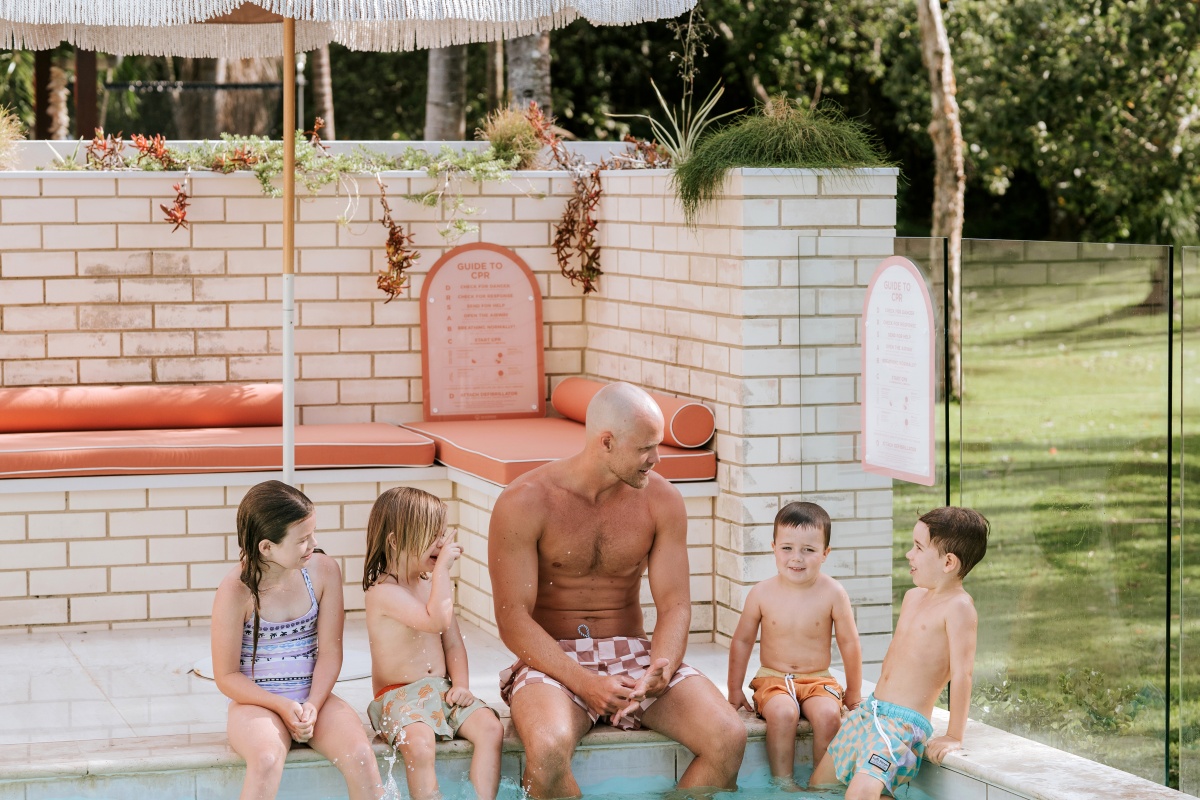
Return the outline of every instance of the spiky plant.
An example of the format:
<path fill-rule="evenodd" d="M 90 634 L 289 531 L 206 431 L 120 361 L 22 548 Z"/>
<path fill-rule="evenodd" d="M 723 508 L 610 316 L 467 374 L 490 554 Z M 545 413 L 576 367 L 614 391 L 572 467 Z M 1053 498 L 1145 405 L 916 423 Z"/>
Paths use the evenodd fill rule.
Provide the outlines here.
<path fill-rule="evenodd" d="M 489 114 L 482 129 L 476 131 L 477 138 L 489 141 L 497 159 L 510 162 L 512 169 L 528 169 L 532 167 L 542 146 L 536 130 L 525 114 L 512 108 L 505 107 L 497 110 Z"/>
<path fill-rule="evenodd" d="M 893 166 L 884 155 L 876 137 L 862 122 L 848 118 L 833 106 L 823 105 L 816 108 L 785 98 L 774 98 L 760 108 L 760 113 L 749 114 L 701 140 L 690 158 L 676 168 L 673 179 L 688 224 L 693 226 L 700 207 L 716 198 L 729 170 L 737 167 L 833 169 Z"/>
<path fill-rule="evenodd" d="M 14 162 L 17 143 L 25 139 L 25 129 L 18 116 L 9 109 L 4 107 L 0 107 L 0 169 L 8 169 L 12 167 Z"/>

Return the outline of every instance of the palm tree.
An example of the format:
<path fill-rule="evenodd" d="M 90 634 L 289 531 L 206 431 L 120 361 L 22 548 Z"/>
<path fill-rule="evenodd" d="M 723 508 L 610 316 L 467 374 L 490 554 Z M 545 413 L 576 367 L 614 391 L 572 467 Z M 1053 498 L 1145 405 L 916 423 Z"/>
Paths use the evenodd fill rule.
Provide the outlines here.
<path fill-rule="evenodd" d="M 508 40 L 505 50 L 507 61 L 507 79 L 512 104 L 519 109 L 527 108 L 530 102 L 536 102 L 547 117 L 551 117 L 550 31 L 543 31 L 526 36 Z"/>
<path fill-rule="evenodd" d="M 335 129 L 330 53 L 328 44 L 312 52 L 312 84 L 314 111 L 315 116 L 319 117 L 325 122 L 320 134 L 324 140 L 336 140 Z"/>
<path fill-rule="evenodd" d="M 459 141 L 465 138 L 466 76 L 467 45 L 453 45 L 445 47 L 430 49 L 428 59 L 428 81 L 424 138 L 429 141 Z"/>

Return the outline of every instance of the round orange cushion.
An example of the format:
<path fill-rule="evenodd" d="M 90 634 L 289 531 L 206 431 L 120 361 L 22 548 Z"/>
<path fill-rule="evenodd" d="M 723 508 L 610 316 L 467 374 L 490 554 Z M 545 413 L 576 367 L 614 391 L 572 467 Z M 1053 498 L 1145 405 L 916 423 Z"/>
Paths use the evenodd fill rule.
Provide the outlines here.
<path fill-rule="evenodd" d="M 66 386 L 10 388 L 0 389 L 0 433 L 45 432 L 279 426 L 282 422 L 282 386 L 274 384 L 230 385 L 148 385 L 123 386 Z"/>
<path fill-rule="evenodd" d="M 682 448 L 696 448 L 705 444 L 712 436 L 715 430 L 715 420 L 712 410 L 695 401 L 653 393 L 648 393 L 662 411 L 664 418 L 664 443 Z M 586 422 L 586 409 L 592 398 L 607 383 L 576 377 L 568 377 L 554 389 L 551 399 L 552 406 L 564 417 L 582 423 Z"/>

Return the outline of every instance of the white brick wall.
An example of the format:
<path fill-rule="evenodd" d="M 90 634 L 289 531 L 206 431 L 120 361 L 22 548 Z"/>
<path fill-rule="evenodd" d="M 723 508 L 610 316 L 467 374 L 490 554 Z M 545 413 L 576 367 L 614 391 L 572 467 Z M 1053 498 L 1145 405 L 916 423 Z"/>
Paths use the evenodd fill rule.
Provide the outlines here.
<path fill-rule="evenodd" d="M 569 374 L 624 380 L 706 402 L 717 414 L 720 497 L 688 500 L 694 639 L 727 641 L 749 585 L 771 573 L 770 522 L 781 503 L 803 498 L 822 503 L 834 516 L 834 551 L 826 566 L 853 594 L 871 658 L 880 658 L 890 629 L 890 484 L 857 469 L 858 319 L 864 286 L 880 256 L 892 253 L 895 174 L 875 171 L 846 178 L 780 170 L 738 170 L 728 179 L 725 196 L 688 231 L 663 171 L 607 173 L 600 212 L 604 275 L 598 293 L 585 298 L 561 276 L 548 244 L 570 182 L 549 172 L 466 189 L 481 231 L 462 240 L 506 243 L 528 262 L 542 288 L 548 389 Z M 0 175 L 0 385 L 278 380 L 280 369 L 279 200 L 262 197 L 249 176 L 193 175 L 192 229 L 173 233 L 159 218 L 156 204 L 169 201 L 175 177 L 12 173 Z M 4 493 L 0 523 L 0 616 L 14 626 L 62 624 L 100 625 L 207 617 L 213 589 L 237 557 L 232 514 L 246 486 L 173 487 Z M 409 293 L 384 306 L 374 284 L 384 264 L 375 185 L 367 181 L 355 220 L 348 229 L 332 222 L 346 210 L 345 199 L 330 195 L 299 203 L 297 305 L 299 422 L 408 421 L 421 416 L 419 292 L 424 276 L 447 246 L 437 232 L 442 213 L 400 202 L 423 250 Z M 363 530 L 370 505 L 388 483 L 302 485 L 321 509 L 318 539 L 343 566 L 349 610 L 360 610 Z M 466 551 L 459 563 L 458 601 L 464 618 L 493 630 L 485 535 L 493 497 L 488 493 L 441 481 L 421 485 L 449 501 Z M 386 175 L 392 197 L 422 189 L 423 173 Z M 996 280 L 1028 279 L 1002 272 Z"/>
<path fill-rule="evenodd" d="M 715 638 L 727 644 L 749 586 L 775 572 L 770 546 L 772 520 L 780 505 L 802 498 L 823 504 L 833 517 L 833 551 L 825 567 L 855 594 L 857 612 L 875 637 L 867 648 L 866 661 L 879 663 L 890 627 L 890 535 L 891 483 L 862 473 L 856 457 L 859 426 L 857 328 L 865 286 L 857 262 L 892 253 L 895 174 L 874 171 L 844 179 L 774 170 L 741 170 L 730 175 L 718 207 L 701 215 L 698 229 L 656 225 L 637 200 L 660 199 L 665 173 L 622 173 L 607 179 L 600 234 L 606 257 L 601 291 L 586 304 L 589 343 L 584 370 L 598 379 L 620 379 L 634 374 L 650 387 L 700 400 L 713 408 L 718 421 L 719 489 L 713 522 Z M 672 347 L 634 345 L 628 333 L 640 329 L 664 334 Z M 681 220 L 677 204 L 668 197 L 663 219 Z M 830 231 L 855 233 L 826 243 Z"/>
<path fill-rule="evenodd" d="M 256 179 L 247 175 L 193 175 L 190 229 L 172 232 L 156 206 L 171 199 L 177 175 L 78 176 L 67 173 L 7 173 L 0 176 L 0 334 L 0 385 L 255 381 L 279 379 L 280 199 L 262 197 Z M 375 282 L 385 236 L 374 181 L 361 181 L 357 216 L 346 229 L 335 223 L 347 211 L 347 197 L 324 196 L 299 202 L 296 340 L 300 367 L 297 389 L 300 423 L 413 420 L 420 418 L 419 290 L 423 277 L 449 245 L 436 231 L 444 213 L 398 199 L 426 179 L 423 173 L 393 173 L 383 176 L 402 220 L 419 219 L 423 245 L 410 292 L 384 306 Z M 528 262 L 545 290 L 547 368 L 552 380 L 581 371 L 586 337 L 580 291 L 561 279 L 549 246 L 551 223 L 561 214 L 563 195 L 550 195 L 550 178 L 517 179 L 488 186 L 483 195 L 469 182 L 462 187 L 480 211 L 472 220 L 484 228 L 484 238 L 508 245 Z"/>
<path fill-rule="evenodd" d="M 214 589 L 237 562 L 235 521 L 237 504 L 255 479 L 252 473 L 235 486 L 204 485 L 152 488 L 69 489 L 46 492 L 0 492 L 0 629 L 72 624 L 101 629 L 133 621 L 168 621 L 206 620 L 210 616 Z M 300 472 L 300 486 L 319 506 L 318 542 L 342 567 L 348 611 L 363 609 L 361 587 L 367 513 L 378 495 L 398 482 L 306 483 Z M 422 480 L 410 484 L 452 500 L 452 486 L 445 480 Z M 162 483 L 161 478 L 147 476 L 146 483 Z M 211 480 L 201 476 L 191 476 L 201 484 Z"/>

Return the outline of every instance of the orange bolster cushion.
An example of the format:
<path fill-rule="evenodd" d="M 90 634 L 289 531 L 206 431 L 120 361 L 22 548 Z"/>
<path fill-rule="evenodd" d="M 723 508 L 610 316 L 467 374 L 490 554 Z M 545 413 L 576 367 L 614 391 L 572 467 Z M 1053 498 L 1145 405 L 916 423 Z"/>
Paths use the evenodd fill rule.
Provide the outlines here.
<path fill-rule="evenodd" d="M 215 385 L 60 386 L 10 388 L 0 389 L 0 433 L 250 427 L 277 426 L 282 425 L 282 386 L 277 384 Z"/>
<path fill-rule="evenodd" d="M 404 427 L 437 442 L 437 459 L 442 463 L 505 487 L 521 475 L 547 463 L 578 453 L 585 443 L 584 426 L 572 420 L 556 418 L 529 418 L 491 421 L 439 421 L 407 423 Z M 712 480 L 716 477 L 716 457 L 713 451 L 662 446 L 655 472 L 670 481 Z"/>
<path fill-rule="evenodd" d="M 710 440 L 715 430 L 715 420 L 712 410 L 700 403 L 695 401 L 653 393 L 648 394 L 659 405 L 664 417 L 664 444 L 685 448 L 698 448 Z M 586 409 L 592 398 L 607 383 L 576 377 L 567 377 L 553 390 L 551 404 L 563 417 L 582 423 L 586 422 Z"/>

